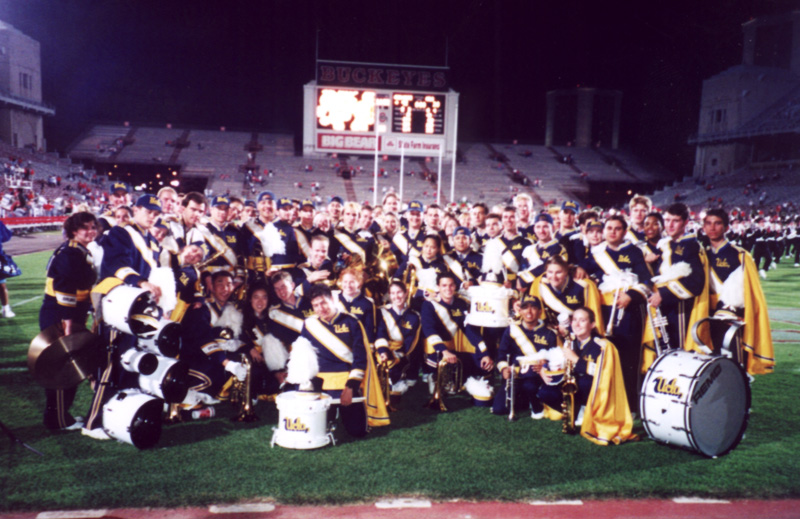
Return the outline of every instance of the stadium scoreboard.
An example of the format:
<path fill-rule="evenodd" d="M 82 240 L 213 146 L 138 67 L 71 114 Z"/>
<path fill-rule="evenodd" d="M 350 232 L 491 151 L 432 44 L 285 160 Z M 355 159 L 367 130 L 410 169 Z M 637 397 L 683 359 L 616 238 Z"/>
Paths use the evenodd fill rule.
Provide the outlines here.
<path fill-rule="evenodd" d="M 433 81 L 428 81 L 423 73 L 413 75 L 405 70 L 398 71 L 354 68 L 351 73 L 343 77 L 338 66 L 337 74 L 325 85 L 310 81 L 304 88 L 304 154 L 312 154 L 337 152 L 357 154 L 375 153 L 377 147 L 380 154 L 397 155 L 403 154 L 411 156 L 436 156 L 440 153 L 449 158 L 453 151 L 452 139 L 459 93 L 441 88 L 443 81 L 435 82 L 440 76 L 432 75 Z M 384 82 L 397 83 L 396 88 L 371 88 L 366 78 L 377 78 Z M 364 78 L 361 85 L 353 79 Z M 420 83 L 431 88 L 420 88 Z"/>

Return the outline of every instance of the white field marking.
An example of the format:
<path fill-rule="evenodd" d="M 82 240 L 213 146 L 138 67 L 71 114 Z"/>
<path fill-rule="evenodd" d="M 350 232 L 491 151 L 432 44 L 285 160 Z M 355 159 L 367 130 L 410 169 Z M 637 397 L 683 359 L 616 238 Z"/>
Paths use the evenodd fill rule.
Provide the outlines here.
<path fill-rule="evenodd" d="M 39 513 L 36 517 L 36 519 L 91 519 L 104 517 L 107 513 L 107 509 L 99 509 L 97 510 L 81 510 L 59 511 L 48 511 Z"/>
<path fill-rule="evenodd" d="M 252 503 L 250 504 L 224 505 L 213 505 L 209 507 L 209 512 L 213 514 L 251 513 L 260 513 L 275 511 L 275 505 L 270 503 Z"/>
<path fill-rule="evenodd" d="M 693 497 L 678 497 L 671 500 L 678 504 L 730 504 L 730 501 L 726 500 L 716 499 L 712 499 Z"/>
<path fill-rule="evenodd" d="M 432 507 L 431 501 L 419 499 L 402 498 L 400 499 L 394 499 L 375 502 L 376 509 L 392 509 L 415 508 L 428 508 Z"/>
<path fill-rule="evenodd" d="M 12 307 L 17 307 L 38 300 L 42 300 L 42 296 L 38 296 L 31 298 L 11 304 Z"/>
<path fill-rule="evenodd" d="M 560 505 L 567 505 L 571 506 L 578 505 L 583 505 L 583 502 L 580 500 L 562 500 L 558 501 L 532 501 L 528 503 L 531 505 L 537 506 Z"/>
<path fill-rule="evenodd" d="M 0 372 L 10 372 L 8 373 L 21 372 L 28 371 L 28 367 L 9 367 L 5 368 L 0 368 Z"/>

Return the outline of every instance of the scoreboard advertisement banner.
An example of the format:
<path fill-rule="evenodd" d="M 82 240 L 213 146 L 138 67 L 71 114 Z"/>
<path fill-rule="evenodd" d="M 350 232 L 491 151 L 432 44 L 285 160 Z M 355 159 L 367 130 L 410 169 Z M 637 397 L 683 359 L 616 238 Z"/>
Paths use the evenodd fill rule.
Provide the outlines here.
<path fill-rule="evenodd" d="M 410 89 L 364 89 L 335 86 L 322 86 L 312 82 L 305 86 L 304 152 L 329 153 L 333 152 L 374 153 L 377 141 L 379 153 L 395 155 L 405 154 L 411 156 L 435 156 L 442 152 L 445 156 L 452 153 L 452 145 L 448 141 L 457 105 L 458 93 L 452 92 L 415 91 Z"/>

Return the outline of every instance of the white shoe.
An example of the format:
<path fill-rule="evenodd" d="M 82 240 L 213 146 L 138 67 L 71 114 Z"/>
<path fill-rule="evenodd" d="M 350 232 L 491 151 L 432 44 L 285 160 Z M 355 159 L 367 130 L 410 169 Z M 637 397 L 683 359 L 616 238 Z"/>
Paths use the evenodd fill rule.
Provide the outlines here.
<path fill-rule="evenodd" d="M 391 386 L 391 392 L 397 394 L 401 395 L 408 391 L 408 385 L 405 380 L 401 380 Z"/>
<path fill-rule="evenodd" d="M 766 272 L 762 269 L 763 270 L 759 270 L 759 275 L 762 279 L 766 280 L 767 278 Z"/>
<path fill-rule="evenodd" d="M 69 431 L 81 429 L 83 428 L 84 422 L 83 418 L 75 418 L 75 422 L 71 425 L 66 427 L 61 428 L 62 431 Z"/>
<path fill-rule="evenodd" d="M 581 406 L 581 407 L 575 421 L 575 426 L 578 427 L 582 426 L 584 415 L 585 410 L 585 406 Z"/>
<path fill-rule="evenodd" d="M 82 428 L 81 431 L 82 435 L 98 440 L 111 440 L 110 436 L 101 428 L 91 429 Z"/>
<path fill-rule="evenodd" d="M 531 411 L 531 418 L 534 420 L 539 420 L 543 418 L 544 416 L 544 410 L 543 410 L 539 412 L 538 413 L 532 410 Z"/>
<path fill-rule="evenodd" d="M 417 384 L 418 380 L 419 379 L 405 379 L 406 384 L 408 388 L 414 387 Z"/>
<path fill-rule="evenodd" d="M 800 267 L 800 263 L 795 263 L 794 266 L 795 268 Z"/>
<path fill-rule="evenodd" d="M 774 262 L 770 265 L 770 266 L 769 270 L 773 270 L 777 269 L 778 264 Z"/>
<path fill-rule="evenodd" d="M 12 311 L 10 307 L 4 307 L 2 313 L 3 317 L 8 318 L 12 318 L 16 316 L 16 314 Z"/>

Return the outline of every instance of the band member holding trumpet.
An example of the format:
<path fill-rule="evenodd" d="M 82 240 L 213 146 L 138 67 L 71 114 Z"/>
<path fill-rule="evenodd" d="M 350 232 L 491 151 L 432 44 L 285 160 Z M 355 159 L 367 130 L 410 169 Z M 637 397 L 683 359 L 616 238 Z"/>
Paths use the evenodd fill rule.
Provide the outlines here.
<path fill-rule="evenodd" d="M 752 375 L 771 373 L 775 363 L 767 306 L 753 258 L 747 251 L 728 241 L 725 236 L 729 228 L 729 216 L 723 209 L 711 209 L 706 214 L 703 221 L 703 228 L 710 244 L 707 251 L 710 268 L 709 274 L 711 306 L 715 320 L 725 323 L 742 320 L 745 324 L 742 334 L 741 351 L 732 352 L 735 358 L 740 359 L 747 372 Z M 718 354 L 727 326 L 716 327 L 712 322 L 711 333 L 711 341 Z"/>
<path fill-rule="evenodd" d="M 421 354 L 418 348 L 421 326 L 421 322 L 419 314 L 407 306 L 407 290 L 404 284 L 396 279 L 390 283 L 389 294 L 390 304 L 381 307 L 378 315 L 377 338 L 375 342 L 375 347 L 381 362 L 390 364 L 389 376 L 392 384 L 391 391 L 393 395 L 401 395 L 407 390 L 409 385 L 416 384 L 419 374 L 410 371 L 409 366 L 414 366 L 419 372 L 419 362 L 413 360 Z"/>
<path fill-rule="evenodd" d="M 689 218 L 689 209 L 685 204 L 677 203 L 668 207 L 664 216 L 666 236 L 659 244 L 662 256 L 658 275 L 653 278 L 654 290 L 648 299 L 651 306 L 660 308 L 663 315 L 667 320 L 667 330 L 673 348 L 692 349 L 698 347 L 688 333 L 695 322 L 708 316 L 708 266 L 706 254 L 694 234 L 686 234 L 686 229 Z"/>
<path fill-rule="evenodd" d="M 561 349 L 565 361 L 572 364 L 572 370 L 577 386 L 575 397 L 575 406 L 579 409 L 574 426 L 580 427 L 581 435 L 599 445 L 619 444 L 637 437 L 632 432 L 633 421 L 625 391 L 617 351 L 613 343 L 600 337 L 597 333 L 594 312 L 584 306 L 573 311 L 571 322 L 574 339 L 566 341 Z M 560 409 L 563 397 L 560 384 L 554 384 L 555 381 L 551 375 L 543 371 L 541 377 L 545 383 L 537 395 L 547 406 L 554 410 Z"/>
<path fill-rule="evenodd" d="M 639 378 L 642 352 L 643 323 L 644 307 L 649 289 L 651 274 L 643 255 L 641 249 L 626 240 L 627 222 L 622 215 L 612 215 L 606 220 L 604 230 L 605 243 L 594 247 L 582 266 L 589 275 L 601 281 L 598 286 L 603 298 L 602 316 L 606 326 L 605 335 L 612 338 L 619 352 L 625 384 L 631 409 L 638 409 Z"/>
<path fill-rule="evenodd" d="M 538 420 L 544 416 L 544 407 L 537 394 L 544 382 L 541 376 L 542 364 L 532 359 L 538 352 L 559 346 L 561 342 L 554 331 L 541 320 L 542 310 L 541 300 L 537 296 L 525 295 L 520 302 L 520 324 L 512 323 L 505 331 L 500 342 L 497 367 L 504 380 L 508 381 L 512 376 L 516 377 L 515 388 L 517 394 L 512 397 L 507 394 L 510 384 L 502 385 L 495 394 L 492 410 L 493 414 L 507 414 L 511 411 L 507 406 L 507 402 L 515 402 L 515 407 L 519 409 L 530 410 L 532 418 Z"/>
<path fill-rule="evenodd" d="M 462 362 L 465 376 L 479 378 L 489 374 L 494 366 L 494 361 L 477 328 L 465 324 L 464 320 L 469 310 L 470 304 L 466 299 L 456 294 L 456 279 L 453 274 L 446 272 L 438 276 L 439 300 L 427 300 L 423 302 L 421 312 L 422 332 L 425 339 L 426 371 L 433 374 L 431 381 L 435 383 L 436 370 L 440 360 L 452 364 Z M 471 393 L 477 405 L 490 405 L 491 395 Z"/>

